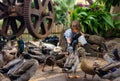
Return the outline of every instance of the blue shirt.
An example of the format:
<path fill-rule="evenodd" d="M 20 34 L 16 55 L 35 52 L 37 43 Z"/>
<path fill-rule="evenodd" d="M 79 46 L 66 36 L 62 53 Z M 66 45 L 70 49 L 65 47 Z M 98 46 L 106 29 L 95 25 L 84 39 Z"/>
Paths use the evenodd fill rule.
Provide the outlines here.
<path fill-rule="evenodd" d="M 65 38 L 69 38 L 72 39 L 72 30 L 70 28 L 66 30 L 64 34 Z"/>

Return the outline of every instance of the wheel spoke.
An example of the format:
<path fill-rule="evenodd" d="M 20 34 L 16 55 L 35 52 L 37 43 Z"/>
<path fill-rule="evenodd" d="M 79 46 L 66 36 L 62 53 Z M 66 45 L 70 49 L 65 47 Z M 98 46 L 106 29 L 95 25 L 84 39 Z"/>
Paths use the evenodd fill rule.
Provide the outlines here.
<path fill-rule="evenodd" d="M 51 0 L 47 0 L 47 1 L 45 0 L 45 1 L 43 1 L 44 11 L 43 11 L 43 14 L 42 14 L 43 16 L 42 17 L 51 16 L 52 20 L 54 16 L 53 14 L 54 14 L 54 10 L 52 6 L 53 6 L 51 2 Z M 46 1 L 46 2 L 45 1 Z"/>
<path fill-rule="evenodd" d="M 10 0 L 6 0 L 4 1 L 6 5 L 11 5 L 11 1 Z"/>
<path fill-rule="evenodd" d="M 43 0 L 42 6 L 43 4 L 44 9 L 46 9 L 46 7 L 47 7 L 49 2 L 51 1 L 49 0 Z"/>
<path fill-rule="evenodd" d="M 38 32 L 40 31 L 40 23 L 42 22 L 36 21 L 34 27 L 35 27 L 35 31 Z"/>
<path fill-rule="evenodd" d="M 0 19 L 3 19 L 8 17 L 8 13 L 4 12 L 0 12 Z"/>
<path fill-rule="evenodd" d="M 37 16 L 41 15 L 40 14 L 40 13 L 37 9 L 33 8 L 35 9 L 31 9 L 31 14 Z"/>
<path fill-rule="evenodd" d="M 7 10 L 8 7 L 4 4 L 1 2 L 0 3 L 0 10 L 4 11 Z"/>
<path fill-rule="evenodd" d="M 53 6 L 51 0 L 44 0 L 42 4 L 43 4 L 43 5 L 44 10 L 43 8 L 44 12 L 49 12 L 50 10 L 53 14 Z"/>
<path fill-rule="evenodd" d="M 9 28 L 10 23 L 10 19 L 9 18 L 5 18 L 7 19 L 4 19 L 2 27 L 2 32 L 7 33 L 7 32 Z"/>
<path fill-rule="evenodd" d="M 51 16 L 45 16 L 44 19 L 53 19 L 53 17 Z"/>

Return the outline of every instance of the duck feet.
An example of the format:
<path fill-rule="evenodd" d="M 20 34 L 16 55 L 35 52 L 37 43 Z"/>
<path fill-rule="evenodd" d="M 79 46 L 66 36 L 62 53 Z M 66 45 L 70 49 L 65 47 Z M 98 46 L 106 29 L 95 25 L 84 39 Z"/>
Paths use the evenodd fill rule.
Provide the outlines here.
<path fill-rule="evenodd" d="M 76 80 L 77 79 L 81 77 L 79 75 L 75 75 Z"/>
<path fill-rule="evenodd" d="M 73 78 L 73 76 L 69 75 L 68 74 L 68 78 Z"/>

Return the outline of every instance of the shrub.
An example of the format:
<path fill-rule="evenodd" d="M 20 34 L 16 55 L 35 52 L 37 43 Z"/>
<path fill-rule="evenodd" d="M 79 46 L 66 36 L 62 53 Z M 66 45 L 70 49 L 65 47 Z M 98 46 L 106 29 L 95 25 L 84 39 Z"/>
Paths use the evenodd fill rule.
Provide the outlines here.
<path fill-rule="evenodd" d="M 105 11 L 105 10 L 104 6 L 99 5 L 96 3 L 93 4 L 88 7 L 80 7 L 78 4 L 75 8 L 75 9 L 70 11 L 70 19 L 71 21 L 76 19 L 79 20 L 82 26 L 82 31 L 86 33 L 92 34 L 96 34 L 102 36 L 104 36 L 106 33 L 108 31 L 115 28 L 115 25 L 114 27 L 112 16 L 109 12 Z"/>

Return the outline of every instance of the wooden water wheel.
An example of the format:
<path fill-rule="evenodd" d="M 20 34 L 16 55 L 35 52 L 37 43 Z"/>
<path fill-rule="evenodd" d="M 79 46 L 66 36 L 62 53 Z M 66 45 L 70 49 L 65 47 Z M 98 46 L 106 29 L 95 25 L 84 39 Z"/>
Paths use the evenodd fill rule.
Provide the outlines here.
<path fill-rule="evenodd" d="M 30 34 L 36 38 L 42 38 L 48 36 L 50 33 L 51 28 L 54 21 L 54 11 L 53 6 L 51 0 L 41 0 L 43 1 L 39 0 L 25 0 L 24 19 L 26 23 Z"/>
<path fill-rule="evenodd" d="M 0 19 L 3 20 L 2 27 L 0 31 L 0 34 L 4 36 L 5 37 L 10 37 L 12 35 L 16 35 L 17 37 L 21 35 L 24 31 L 25 27 L 25 25 L 22 12 L 23 8 L 23 3 L 22 5 L 23 2 L 20 3 L 22 4 L 16 4 L 16 0 L 4 0 L 0 2 Z"/>
<path fill-rule="evenodd" d="M 24 31 L 26 27 L 28 28 L 28 32 L 34 37 L 40 39 L 38 38 L 43 38 L 48 36 L 50 34 L 51 30 L 54 20 L 54 12 L 53 5 L 51 1 L 52 0 L 2 0 L 0 3 L 0 19 L 3 20 L 2 27 L 0 31 L 0 35 L 4 36 L 5 37 L 10 37 L 12 35 L 16 35 L 16 37 L 20 36 Z"/>

